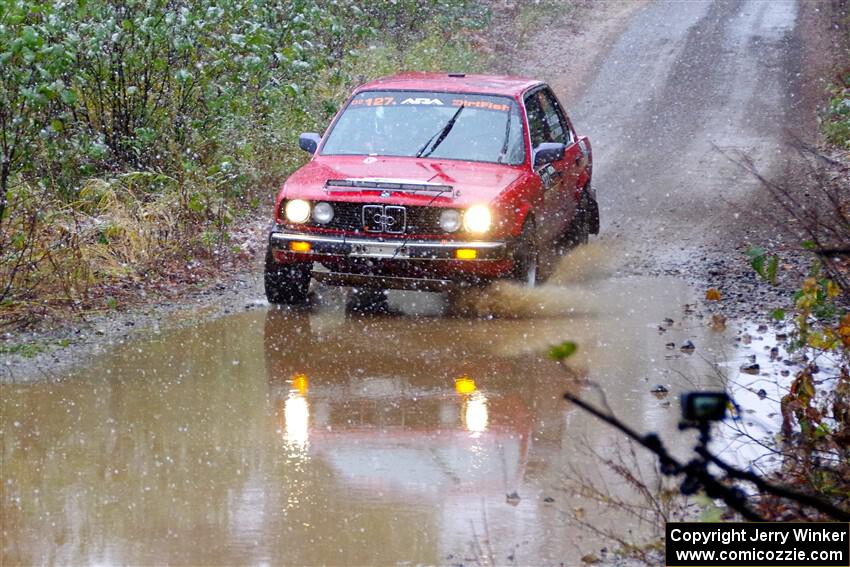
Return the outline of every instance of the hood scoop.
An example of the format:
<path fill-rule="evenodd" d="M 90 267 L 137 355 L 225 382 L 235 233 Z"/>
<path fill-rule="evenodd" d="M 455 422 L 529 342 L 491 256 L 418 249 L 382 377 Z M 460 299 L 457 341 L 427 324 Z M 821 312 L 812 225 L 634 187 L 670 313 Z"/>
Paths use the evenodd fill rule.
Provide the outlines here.
<path fill-rule="evenodd" d="M 330 192 L 370 190 L 392 192 L 404 192 L 417 194 L 457 196 L 460 194 L 454 194 L 454 186 L 416 180 L 381 178 L 357 178 L 355 179 L 328 179 L 325 184 L 325 190 Z"/>

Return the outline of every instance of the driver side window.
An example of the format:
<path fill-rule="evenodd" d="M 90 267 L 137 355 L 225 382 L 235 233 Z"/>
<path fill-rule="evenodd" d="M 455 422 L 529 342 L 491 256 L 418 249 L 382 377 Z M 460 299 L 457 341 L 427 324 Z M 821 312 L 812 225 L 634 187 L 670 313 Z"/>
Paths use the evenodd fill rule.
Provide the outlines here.
<path fill-rule="evenodd" d="M 536 147 L 540 144 L 546 142 L 562 143 L 568 145 L 574 142 L 572 131 L 568 122 L 557 100 L 548 88 L 544 88 L 528 96 L 525 100 L 528 116 L 532 147 Z"/>
<path fill-rule="evenodd" d="M 538 93 L 534 93 L 525 99 L 525 103 L 527 114 L 532 148 L 535 148 L 542 143 L 549 141 L 548 136 L 547 127 L 543 111 L 540 106 Z"/>
<path fill-rule="evenodd" d="M 561 143 L 568 145 L 572 142 L 572 134 L 569 126 L 557 100 L 549 89 L 543 89 L 538 93 L 550 135 L 550 141 Z"/>

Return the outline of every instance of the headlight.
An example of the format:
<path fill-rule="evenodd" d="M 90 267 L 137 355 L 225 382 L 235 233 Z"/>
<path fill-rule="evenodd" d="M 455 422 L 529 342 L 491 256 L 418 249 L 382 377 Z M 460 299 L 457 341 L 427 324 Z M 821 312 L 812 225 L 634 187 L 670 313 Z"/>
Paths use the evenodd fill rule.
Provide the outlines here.
<path fill-rule="evenodd" d="M 320 202 L 313 206 L 312 217 L 314 221 L 320 224 L 327 224 L 333 219 L 334 215 L 333 207 L 328 202 Z"/>
<path fill-rule="evenodd" d="M 451 233 L 457 231 L 461 225 L 461 217 L 459 211 L 452 209 L 445 209 L 440 213 L 439 224 L 444 231 Z"/>
<path fill-rule="evenodd" d="M 285 208 L 285 215 L 287 220 L 293 223 L 298 223 L 298 224 L 306 222 L 310 216 L 310 205 L 307 201 L 299 199 L 287 201 Z"/>
<path fill-rule="evenodd" d="M 474 205 L 465 212 L 463 219 L 464 228 L 468 231 L 475 233 L 482 233 L 486 232 L 490 229 L 492 221 L 492 216 L 488 207 L 483 205 Z"/>

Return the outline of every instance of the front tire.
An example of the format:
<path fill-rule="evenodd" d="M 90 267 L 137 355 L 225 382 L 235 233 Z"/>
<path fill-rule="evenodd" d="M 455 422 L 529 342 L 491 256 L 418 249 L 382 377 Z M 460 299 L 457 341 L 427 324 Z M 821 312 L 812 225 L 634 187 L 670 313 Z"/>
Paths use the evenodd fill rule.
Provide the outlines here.
<path fill-rule="evenodd" d="M 535 227 L 533 219 L 529 219 L 524 225 L 515 250 L 515 260 L 512 278 L 525 285 L 525 287 L 536 287 L 540 280 L 539 257 Z"/>
<path fill-rule="evenodd" d="M 271 245 L 269 245 L 266 252 L 264 279 L 265 294 L 269 303 L 274 304 L 297 305 L 305 303 L 307 299 L 311 274 L 311 263 L 282 264 L 277 263 L 274 258 Z"/>

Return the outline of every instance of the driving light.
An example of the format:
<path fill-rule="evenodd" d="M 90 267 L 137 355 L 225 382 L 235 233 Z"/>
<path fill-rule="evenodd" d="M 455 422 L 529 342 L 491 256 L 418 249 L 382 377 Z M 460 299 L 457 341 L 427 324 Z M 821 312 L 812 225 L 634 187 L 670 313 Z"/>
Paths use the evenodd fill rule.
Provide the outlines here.
<path fill-rule="evenodd" d="M 287 220 L 293 223 L 303 223 L 307 221 L 310 216 L 310 206 L 308 202 L 300 199 L 296 199 L 287 202 L 285 208 L 285 215 Z"/>
<path fill-rule="evenodd" d="M 492 220 L 492 216 L 489 208 L 483 205 L 474 205 L 465 212 L 463 219 L 464 227 L 467 231 L 475 233 L 483 233 L 488 231 L 491 225 Z"/>
<path fill-rule="evenodd" d="M 334 215 L 333 207 L 328 202 L 319 202 L 313 207 L 312 216 L 314 221 L 320 224 L 327 224 L 333 219 Z"/>
<path fill-rule="evenodd" d="M 440 227 L 446 232 L 452 233 L 458 230 L 461 225 L 461 217 L 459 211 L 452 209 L 445 209 L 440 213 L 439 223 Z"/>

